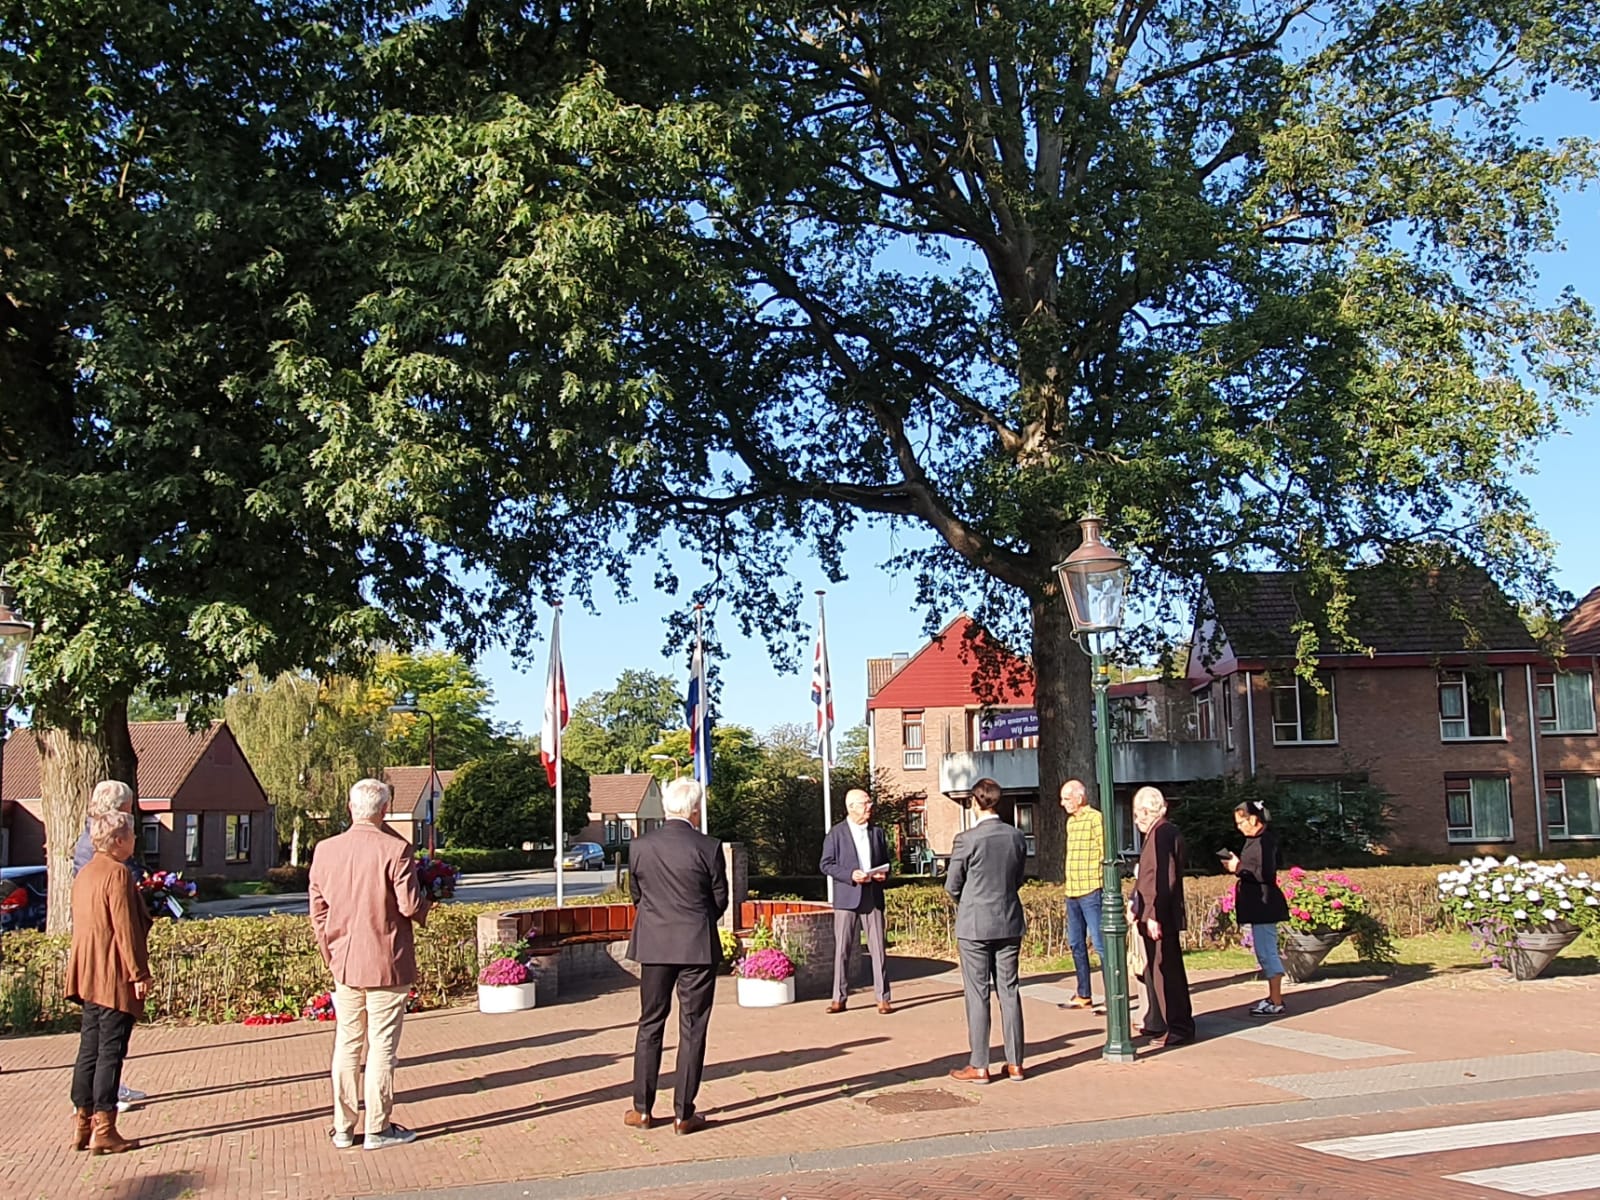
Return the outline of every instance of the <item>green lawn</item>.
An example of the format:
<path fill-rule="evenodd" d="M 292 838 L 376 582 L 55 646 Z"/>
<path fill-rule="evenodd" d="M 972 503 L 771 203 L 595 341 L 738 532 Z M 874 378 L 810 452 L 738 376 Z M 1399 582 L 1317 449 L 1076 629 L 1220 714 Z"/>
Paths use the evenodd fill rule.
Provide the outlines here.
<path fill-rule="evenodd" d="M 1336 948 L 1325 961 L 1319 973 L 1331 977 L 1382 974 L 1428 974 L 1488 967 L 1480 953 L 1473 948 L 1468 933 L 1436 933 L 1396 940 L 1397 962 L 1389 964 L 1359 962 L 1349 941 Z M 1235 948 L 1191 951 L 1185 954 L 1185 965 L 1191 970 L 1255 971 L 1256 961 L 1251 951 Z M 1579 975 L 1600 974 L 1600 949 L 1594 940 L 1581 938 L 1566 949 L 1544 974 L 1549 975 Z M 1070 956 L 1050 959 L 1029 959 L 1029 973 L 1072 971 Z"/>

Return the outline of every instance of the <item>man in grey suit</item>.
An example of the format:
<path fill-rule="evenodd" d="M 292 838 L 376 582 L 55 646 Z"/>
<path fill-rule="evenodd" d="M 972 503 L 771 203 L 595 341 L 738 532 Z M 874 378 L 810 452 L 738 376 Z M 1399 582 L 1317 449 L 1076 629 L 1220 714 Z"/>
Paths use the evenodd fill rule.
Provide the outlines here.
<path fill-rule="evenodd" d="M 1008 1077 L 1023 1080 L 1024 1035 L 1018 973 L 1020 943 L 1027 927 L 1019 896 L 1026 862 L 1026 840 L 1018 829 L 1000 820 L 996 811 L 1002 791 L 995 779 L 982 778 L 973 785 L 972 800 L 977 812 L 976 824 L 955 837 L 947 875 L 947 891 L 957 903 L 956 934 L 961 965 L 971 1057 L 968 1066 L 950 1071 L 952 1080 L 984 1084 L 989 1082 L 991 981 L 998 994 Z"/>

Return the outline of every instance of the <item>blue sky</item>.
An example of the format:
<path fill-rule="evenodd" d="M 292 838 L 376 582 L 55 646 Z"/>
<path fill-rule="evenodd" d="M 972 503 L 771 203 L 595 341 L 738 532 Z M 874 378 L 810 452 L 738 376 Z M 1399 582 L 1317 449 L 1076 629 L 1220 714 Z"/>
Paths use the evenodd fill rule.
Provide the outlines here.
<path fill-rule="evenodd" d="M 913 581 L 878 568 L 894 552 L 886 529 L 858 532 L 846 542 L 846 582 L 829 586 L 819 570 L 797 561 L 791 570 L 808 587 L 827 587 L 828 628 L 838 724 L 841 729 L 864 719 L 866 658 L 922 646 L 923 615 L 916 607 Z M 1558 584 L 1579 597 L 1600 582 L 1600 522 L 1596 522 L 1587 490 L 1600 466 L 1600 413 L 1592 410 L 1570 417 L 1563 433 L 1545 443 L 1537 452 L 1537 471 L 1523 479 L 1523 488 L 1542 524 L 1558 541 Z M 662 657 L 663 615 L 682 601 L 650 593 L 647 573 L 634 599 L 626 604 L 601 591 L 599 617 L 568 609 L 563 616 L 564 661 L 570 698 L 609 687 L 626 668 L 658 670 L 686 684 L 685 652 Z M 809 723 L 810 644 L 792 662 L 773 664 L 764 646 L 723 631 L 727 654 L 720 662 L 719 720 L 764 730 L 783 722 Z M 1570 284 L 1593 303 L 1600 304 L 1600 189 L 1565 196 L 1562 231 L 1567 248 L 1540 261 L 1541 291 L 1551 297 Z M 546 650 L 541 644 L 533 661 L 515 661 L 504 651 L 489 653 L 479 663 L 494 688 L 496 718 L 536 733 L 541 719 Z M 1529 126 L 1548 139 L 1587 133 L 1596 126 L 1596 102 L 1557 92 L 1530 113 Z M 815 604 L 809 596 L 803 610 L 808 624 L 814 620 Z"/>

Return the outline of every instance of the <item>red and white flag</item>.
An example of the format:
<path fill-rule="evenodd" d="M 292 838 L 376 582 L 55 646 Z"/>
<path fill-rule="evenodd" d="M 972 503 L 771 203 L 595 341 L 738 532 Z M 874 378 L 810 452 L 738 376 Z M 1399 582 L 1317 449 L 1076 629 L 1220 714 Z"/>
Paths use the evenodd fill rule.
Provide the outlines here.
<path fill-rule="evenodd" d="M 561 756 L 561 736 L 568 723 L 569 716 L 560 645 L 560 611 L 558 607 L 554 614 L 541 740 L 540 758 L 546 768 L 548 782 L 553 787 L 556 783 L 558 766 Z"/>

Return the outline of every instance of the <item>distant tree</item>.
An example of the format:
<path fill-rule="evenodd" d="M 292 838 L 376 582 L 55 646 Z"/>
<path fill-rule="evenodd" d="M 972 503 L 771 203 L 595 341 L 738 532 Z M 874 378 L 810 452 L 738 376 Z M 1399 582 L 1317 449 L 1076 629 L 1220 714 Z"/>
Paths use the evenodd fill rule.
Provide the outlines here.
<path fill-rule="evenodd" d="M 429 651 L 416 654 L 387 654 L 380 657 L 375 672 L 376 684 L 386 692 L 386 705 L 410 694 L 418 706 L 434 717 L 436 766 L 441 770 L 455 769 L 470 761 L 491 755 L 503 746 L 489 714 L 493 693 L 485 678 L 458 653 Z M 390 714 L 385 747 L 390 764 L 425 765 L 428 761 L 428 721 L 422 717 L 405 714 Z"/>
<path fill-rule="evenodd" d="M 723 841 L 740 842 L 749 840 L 745 791 L 751 780 L 761 773 L 765 760 L 762 748 L 754 732 L 746 727 L 737 725 L 719 725 L 712 728 L 712 778 L 707 816 L 708 831 Z M 692 770 L 688 729 L 674 731 L 648 750 L 645 757 L 647 767 L 663 782 L 670 781 L 680 770 L 672 761 L 656 761 L 650 757 L 658 753 L 685 765 L 685 774 Z"/>
<path fill-rule="evenodd" d="M 439 813 L 439 827 L 449 846 L 497 849 L 520 846 L 524 841 L 553 842 L 555 833 L 554 793 L 538 755 L 519 750 L 499 753 L 475 761 L 462 768 L 450 788 L 448 801 Z M 587 822 L 589 795 L 589 773 L 568 762 L 563 769 L 564 823 L 566 832 L 575 832 Z"/>
<path fill-rule="evenodd" d="M 625 670 L 611 689 L 595 692 L 579 701 L 573 709 L 562 747 L 566 759 L 595 774 L 650 769 L 650 749 L 658 744 L 664 729 L 675 729 L 684 726 L 683 701 L 671 679 L 647 670 Z"/>

